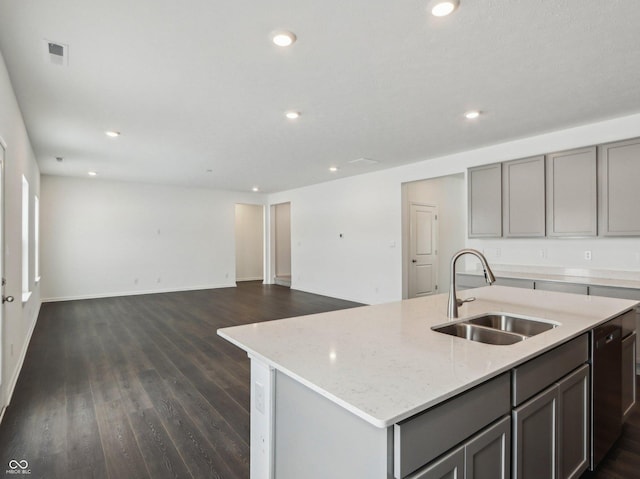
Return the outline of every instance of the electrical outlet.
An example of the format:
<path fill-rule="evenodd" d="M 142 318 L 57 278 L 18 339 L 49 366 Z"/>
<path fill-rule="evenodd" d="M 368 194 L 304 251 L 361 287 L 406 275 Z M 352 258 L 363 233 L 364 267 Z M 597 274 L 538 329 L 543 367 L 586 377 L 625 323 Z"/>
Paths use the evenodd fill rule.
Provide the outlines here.
<path fill-rule="evenodd" d="M 586 250 L 585 252 L 584 250 L 584 259 L 588 261 L 591 261 L 592 257 L 592 252 L 590 250 Z"/>

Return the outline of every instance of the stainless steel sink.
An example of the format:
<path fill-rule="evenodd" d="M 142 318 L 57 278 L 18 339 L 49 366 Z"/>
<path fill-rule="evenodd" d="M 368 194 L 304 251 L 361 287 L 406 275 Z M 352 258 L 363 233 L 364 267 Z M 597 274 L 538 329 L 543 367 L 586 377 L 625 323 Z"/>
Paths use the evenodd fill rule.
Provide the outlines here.
<path fill-rule="evenodd" d="M 508 345 L 523 341 L 530 337 L 555 328 L 559 324 L 505 314 L 491 313 L 479 317 L 471 318 L 461 322 L 443 325 L 431 328 L 435 331 L 473 341 L 496 345 Z"/>
<path fill-rule="evenodd" d="M 466 320 L 466 322 L 470 324 L 483 326 L 494 329 L 516 333 L 530 337 L 551 329 L 557 327 L 557 324 L 503 314 L 488 314 L 483 316 Z"/>
<path fill-rule="evenodd" d="M 463 322 L 443 326 L 433 329 L 439 332 L 478 342 L 497 345 L 507 345 L 526 340 L 526 336 L 507 332 L 480 326 L 477 326 Z"/>

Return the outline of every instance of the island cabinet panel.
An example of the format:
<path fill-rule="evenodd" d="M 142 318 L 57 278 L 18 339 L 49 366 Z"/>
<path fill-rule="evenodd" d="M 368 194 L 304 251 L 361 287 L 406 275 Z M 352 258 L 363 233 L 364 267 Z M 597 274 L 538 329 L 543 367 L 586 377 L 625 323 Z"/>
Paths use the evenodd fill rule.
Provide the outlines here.
<path fill-rule="evenodd" d="M 640 204 L 638 193 L 638 178 L 640 178 L 640 138 L 607 144 L 598 146 L 599 217 L 599 234 L 605 236 L 640 236 L 640 215 L 638 211 Z"/>
<path fill-rule="evenodd" d="M 511 420 L 508 416 L 493 424 L 460 446 L 445 454 L 410 476 L 406 479 L 510 479 L 511 433 Z"/>
<path fill-rule="evenodd" d="M 276 479 L 321 479 L 345 477 L 380 479 L 387 479 L 391 473 L 389 446 L 392 435 L 391 428 L 378 428 L 365 421 L 333 402 L 308 388 L 297 381 L 278 371 L 276 375 L 275 390 L 274 467 Z"/>
<path fill-rule="evenodd" d="M 465 462 L 465 451 L 464 447 L 460 447 L 448 453 L 442 457 L 434 461 L 423 469 L 408 477 L 407 479 L 460 479 L 464 478 Z"/>
<path fill-rule="evenodd" d="M 577 479 L 589 466 L 589 365 L 584 365 L 513 410 L 514 437 L 513 456 L 513 479 L 535 479 L 539 478 L 560 479 Z"/>
<path fill-rule="evenodd" d="M 517 367 L 512 370 L 513 406 L 516 407 L 548 386 L 588 361 L 589 355 L 589 347 L 588 334 L 584 334 Z"/>
<path fill-rule="evenodd" d="M 468 234 L 469 238 L 502 237 L 502 165 L 499 163 L 468 169 Z"/>
<path fill-rule="evenodd" d="M 514 436 L 513 465 L 513 479 L 538 479 L 543 478 L 558 479 L 556 468 L 558 451 L 557 444 L 557 404 L 558 398 L 557 387 L 553 386 L 517 408 L 513 412 Z"/>
<path fill-rule="evenodd" d="M 589 398 L 589 366 L 585 365 L 558 383 L 558 448 L 559 456 L 558 461 L 559 479 L 577 479 L 589 466 L 590 437 L 589 422 L 590 407 Z"/>
<path fill-rule="evenodd" d="M 509 479 L 511 472 L 511 418 L 507 416 L 473 438 L 465 445 L 465 479 Z"/>
<path fill-rule="evenodd" d="M 544 155 L 531 158 L 504 162 L 502 178 L 503 184 L 503 232 L 505 237 L 544 237 L 546 225 L 545 214 L 545 168 Z"/>
<path fill-rule="evenodd" d="M 597 236 L 597 188 L 596 147 L 584 148 L 550 154 L 546 155 L 547 197 L 547 236 L 552 237 L 582 237 Z"/>
<path fill-rule="evenodd" d="M 462 443 L 496 420 L 510 413 L 510 373 L 505 373 L 422 413 L 394 425 L 394 477 L 404 478 L 423 467 L 450 449 Z"/>

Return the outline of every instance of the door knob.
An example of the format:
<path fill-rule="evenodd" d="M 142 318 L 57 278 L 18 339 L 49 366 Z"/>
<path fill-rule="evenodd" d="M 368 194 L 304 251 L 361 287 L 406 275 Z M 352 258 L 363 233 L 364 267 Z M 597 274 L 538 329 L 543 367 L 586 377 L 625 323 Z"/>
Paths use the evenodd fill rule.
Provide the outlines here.
<path fill-rule="evenodd" d="M 14 297 L 12 296 L 2 296 L 2 303 L 8 302 L 10 303 L 14 302 Z"/>
<path fill-rule="evenodd" d="M 412 259 L 412 263 L 416 263 L 418 261 L 416 259 Z"/>

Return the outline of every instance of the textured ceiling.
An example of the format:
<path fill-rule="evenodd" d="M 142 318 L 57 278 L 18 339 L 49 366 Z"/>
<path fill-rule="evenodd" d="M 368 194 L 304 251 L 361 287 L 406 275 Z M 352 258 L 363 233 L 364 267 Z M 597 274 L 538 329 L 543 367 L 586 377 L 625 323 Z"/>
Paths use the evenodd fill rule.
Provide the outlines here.
<path fill-rule="evenodd" d="M 88 170 L 96 170 L 101 178 L 175 184 L 246 191 L 256 184 L 267 193 L 408 163 L 556 129 L 640 112 L 640 0 L 461 0 L 460 8 L 447 19 L 427 15 L 426 0 L 325 0 L 317 3 L 294 0 L 112 0 L 108 2 L 68 0 L 0 0 L 0 49 L 6 61 L 42 173 L 85 177 Z M 56 66 L 45 61 L 44 40 L 68 44 L 68 66 Z M 270 42 L 271 31 L 289 28 L 299 39 L 290 49 L 280 49 Z M 475 123 L 465 119 L 462 112 L 474 108 L 485 112 Z M 291 108 L 303 113 L 294 123 L 282 115 Z M 362 156 L 379 161 L 373 165 L 347 163 Z M 103 134 L 108 128 L 123 132 L 120 138 L 110 139 Z M 341 168 L 330 174 L 329 166 Z"/>

